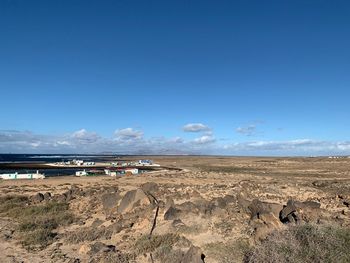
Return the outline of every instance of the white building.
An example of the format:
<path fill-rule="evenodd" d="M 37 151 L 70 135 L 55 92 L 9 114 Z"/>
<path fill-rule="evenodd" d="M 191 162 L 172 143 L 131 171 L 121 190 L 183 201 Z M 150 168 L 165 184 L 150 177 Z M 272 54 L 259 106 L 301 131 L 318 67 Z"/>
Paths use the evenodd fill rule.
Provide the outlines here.
<path fill-rule="evenodd" d="M 94 166 L 95 164 L 95 162 L 83 162 L 83 165 L 86 166 Z"/>
<path fill-rule="evenodd" d="M 141 165 L 145 166 L 150 165 L 151 165 L 154 163 L 150 160 L 139 160 L 138 164 Z"/>
<path fill-rule="evenodd" d="M 75 160 L 75 158 L 72 162 L 73 164 L 79 166 L 83 165 L 84 161 L 82 160 Z"/>
<path fill-rule="evenodd" d="M 40 174 L 38 170 L 36 173 L 19 174 L 18 172 L 14 173 L 4 174 L 0 174 L 0 178 L 6 180 L 24 179 L 44 179 L 45 177 L 45 175 L 44 174 Z"/>
<path fill-rule="evenodd" d="M 108 169 L 103 170 L 105 171 L 105 174 L 110 176 L 115 177 L 117 176 L 117 172 L 116 171 L 112 171 Z"/>
<path fill-rule="evenodd" d="M 88 173 L 84 170 L 82 171 L 76 171 L 75 175 L 78 176 L 87 176 Z"/>
<path fill-rule="evenodd" d="M 136 168 L 127 168 L 126 170 L 125 168 L 125 173 L 128 174 L 129 173 L 134 174 L 132 175 L 138 174 L 138 169 Z"/>

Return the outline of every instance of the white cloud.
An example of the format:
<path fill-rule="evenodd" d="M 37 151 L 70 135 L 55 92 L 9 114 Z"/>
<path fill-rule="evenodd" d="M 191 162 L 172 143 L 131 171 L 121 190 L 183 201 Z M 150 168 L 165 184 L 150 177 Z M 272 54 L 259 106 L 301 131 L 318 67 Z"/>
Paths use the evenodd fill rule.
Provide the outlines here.
<path fill-rule="evenodd" d="M 215 138 L 211 136 L 205 135 L 203 136 L 202 136 L 193 140 L 193 143 L 203 145 L 203 144 L 207 144 L 215 142 Z"/>
<path fill-rule="evenodd" d="M 243 127 L 238 127 L 236 130 L 236 132 L 246 136 L 252 136 L 256 134 L 256 125 L 252 125 L 254 124 Z"/>
<path fill-rule="evenodd" d="M 71 137 L 76 140 L 80 141 L 82 143 L 93 143 L 97 142 L 100 138 L 95 132 L 88 132 L 87 130 L 83 129 L 76 131 L 72 133 Z M 68 145 L 67 143 L 66 145 Z"/>
<path fill-rule="evenodd" d="M 115 135 L 117 140 L 138 140 L 143 138 L 143 132 L 141 131 L 135 130 L 132 128 L 123 128 L 125 129 L 120 129 L 115 131 Z"/>
<path fill-rule="evenodd" d="M 207 126 L 201 123 L 190 123 L 183 126 L 183 131 L 188 132 L 206 132 L 211 131 L 210 127 Z"/>

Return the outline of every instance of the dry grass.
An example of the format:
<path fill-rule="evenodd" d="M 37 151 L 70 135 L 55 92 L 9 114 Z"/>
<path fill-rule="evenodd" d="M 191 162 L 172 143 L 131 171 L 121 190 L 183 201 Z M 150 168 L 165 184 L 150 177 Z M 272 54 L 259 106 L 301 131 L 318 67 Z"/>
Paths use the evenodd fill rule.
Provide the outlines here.
<path fill-rule="evenodd" d="M 85 227 L 73 232 L 69 232 L 65 234 L 65 240 L 69 243 L 73 244 L 74 243 L 79 243 L 87 241 L 94 241 L 100 239 L 110 239 L 113 234 L 113 230 L 103 227 L 96 229 L 98 228 L 89 227 Z"/>
<path fill-rule="evenodd" d="M 221 242 L 210 243 L 204 246 L 205 253 L 208 258 L 213 258 L 217 260 L 218 262 L 223 263 L 229 263 L 242 262 L 245 256 L 245 255 L 249 250 L 250 249 L 249 244 L 247 240 L 240 239 L 238 240 L 225 243 Z"/>
<path fill-rule="evenodd" d="M 283 231 L 276 232 L 270 235 L 266 240 L 256 247 L 246 255 L 245 262 L 255 263 L 270 262 L 289 262 L 294 263 L 301 262 L 305 263 L 338 262 L 350 262 L 350 229 L 329 225 L 317 225 L 305 224 L 307 225 L 294 226 L 290 227 Z"/>
<path fill-rule="evenodd" d="M 194 167 L 201 170 L 201 171 L 208 172 L 228 173 L 246 173 L 250 174 L 261 173 L 265 171 L 266 171 L 266 169 L 260 168 L 248 167 L 244 167 L 217 165 L 195 165 Z"/>
<path fill-rule="evenodd" d="M 6 196 L 0 198 L 0 214 L 12 218 L 18 223 L 17 230 L 20 234 L 21 241 L 22 245 L 28 249 L 43 248 L 51 244 L 56 234 L 53 231 L 60 226 L 68 225 L 73 222 L 74 218 L 72 214 L 69 211 L 69 205 L 66 203 L 49 202 L 35 205 L 28 203 L 28 198 L 24 196 Z"/>
<path fill-rule="evenodd" d="M 150 253 L 156 251 L 158 248 L 163 247 L 169 247 L 171 248 L 175 243 L 179 241 L 180 237 L 176 234 L 168 233 L 170 234 L 158 235 L 151 235 L 153 236 L 145 235 L 141 236 L 136 242 L 135 245 L 135 250 L 136 254 L 141 254 Z"/>

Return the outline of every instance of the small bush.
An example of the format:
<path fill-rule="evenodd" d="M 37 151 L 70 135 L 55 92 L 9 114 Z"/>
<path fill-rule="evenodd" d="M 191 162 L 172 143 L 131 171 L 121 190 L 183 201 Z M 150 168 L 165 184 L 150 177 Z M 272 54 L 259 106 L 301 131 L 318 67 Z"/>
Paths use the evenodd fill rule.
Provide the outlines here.
<path fill-rule="evenodd" d="M 285 230 L 273 233 L 266 240 L 256 247 L 246 255 L 245 262 L 257 263 L 268 262 L 289 262 L 293 263 L 300 262 L 308 263 L 321 262 L 350 262 L 350 229 L 329 225 L 318 225 L 307 224 L 303 225 L 290 227 Z"/>

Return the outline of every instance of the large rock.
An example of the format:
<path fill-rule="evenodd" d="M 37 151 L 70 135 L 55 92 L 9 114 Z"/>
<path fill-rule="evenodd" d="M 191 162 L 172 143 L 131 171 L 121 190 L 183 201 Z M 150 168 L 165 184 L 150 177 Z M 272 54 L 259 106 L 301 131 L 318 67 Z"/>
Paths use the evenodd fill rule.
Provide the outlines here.
<path fill-rule="evenodd" d="M 115 252 L 116 249 L 114 245 L 107 245 L 101 242 L 95 242 L 95 243 L 91 245 L 91 248 L 90 253 L 93 254 L 97 254 L 99 252 Z"/>
<path fill-rule="evenodd" d="M 101 242 L 95 242 L 95 243 L 88 245 L 90 244 L 83 244 L 79 249 L 78 253 L 88 255 L 86 254 L 94 255 L 100 252 L 115 252 L 116 250 L 115 246 L 113 245 L 107 245 Z"/>
<path fill-rule="evenodd" d="M 204 263 L 205 261 L 204 262 L 205 255 L 203 254 L 201 249 L 192 245 L 190 248 L 183 257 L 181 261 L 181 263 Z"/>
<path fill-rule="evenodd" d="M 148 197 L 143 190 L 139 189 L 135 189 L 137 190 L 132 190 L 127 192 L 122 199 L 118 207 L 118 212 L 121 213 L 126 213 L 131 211 L 136 207 L 147 206 L 151 204 L 151 202 Z"/>
<path fill-rule="evenodd" d="M 37 194 L 31 197 L 31 201 L 35 203 L 39 203 L 43 201 L 45 200 L 43 199 L 45 199 L 43 194 L 41 193 L 37 193 Z"/>
<path fill-rule="evenodd" d="M 47 201 L 51 200 L 52 198 L 52 196 L 50 192 L 46 192 L 44 195 L 44 200 Z"/>
<path fill-rule="evenodd" d="M 262 240 L 266 238 L 268 234 L 276 230 L 278 230 L 282 227 L 282 223 L 280 222 L 279 218 L 274 215 L 273 213 L 269 212 L 270 213 L 265 213 L 261 214 L 258 218 L 253 219 L 250 223 L 254 230 L 254 236 L 255 240 Z"/>
<path fill-rule="evenodd" d="M 118 193 L 107 193 L 102 195 L 101 199 L 103 207 L 104 210 L 106 214 L 110 214 L 114 212 L 117 208 L 118 201 L 120 200 L 120 197 Z"/>
<path fill-rule="evenodd" d="M 293 200 L 289 200 L 287 203 L 287 204 L 281 211 L 279 216 L 281 221 L 285 223 L 288 222 L 292 221 L 291 219 L 295 217 L 295 219 L 293 219 L 293 222 L 296 218 L 296 216 L 295 214 L 297 210 L 297 208 Z"/>
<path fill-rule="evenodd" d="M 150 194 L 155 195 L 159 190 L 159 188 L 157 184 L 153 182 L 148 182 L 144 184 L 141 187 L 141 188 L 146 194 Z"/>
<path fill-rule="evenodd" d="M 281 209 L 282 211 L 283 206 L 279 204 L 273 203 L 261 202 L 260 200 L 256 199 L 254 199 L 248 206 L 248 210 L 250 211 L 251 219 L 257 218 L 261 218 L 259 217 L 263 214 L 273 213 L 277 218 L 280 214 Z"/>
<path fill-rule="evenodd" d="M 164 220 L 172 220 L 179 219 L 180 216 L 181 218 L 182 212 L 181 210 L 176 208 L 172 206 L 165 212 L 164 216 Z"/>
<path fill-rule="evenodd" d="M 303 215 L 304 220 L 310 218 L 308 219 L 314 218 L 318 216 L 319 209 L 321 205 L 318 202 L 310 201 L 301 202 L 292 200 L 288 200 L 287 205 L 284 206 L 279 215 L 281 222 L 286 223 L 295 223 L 303 219 L 299 215 Z"/>

